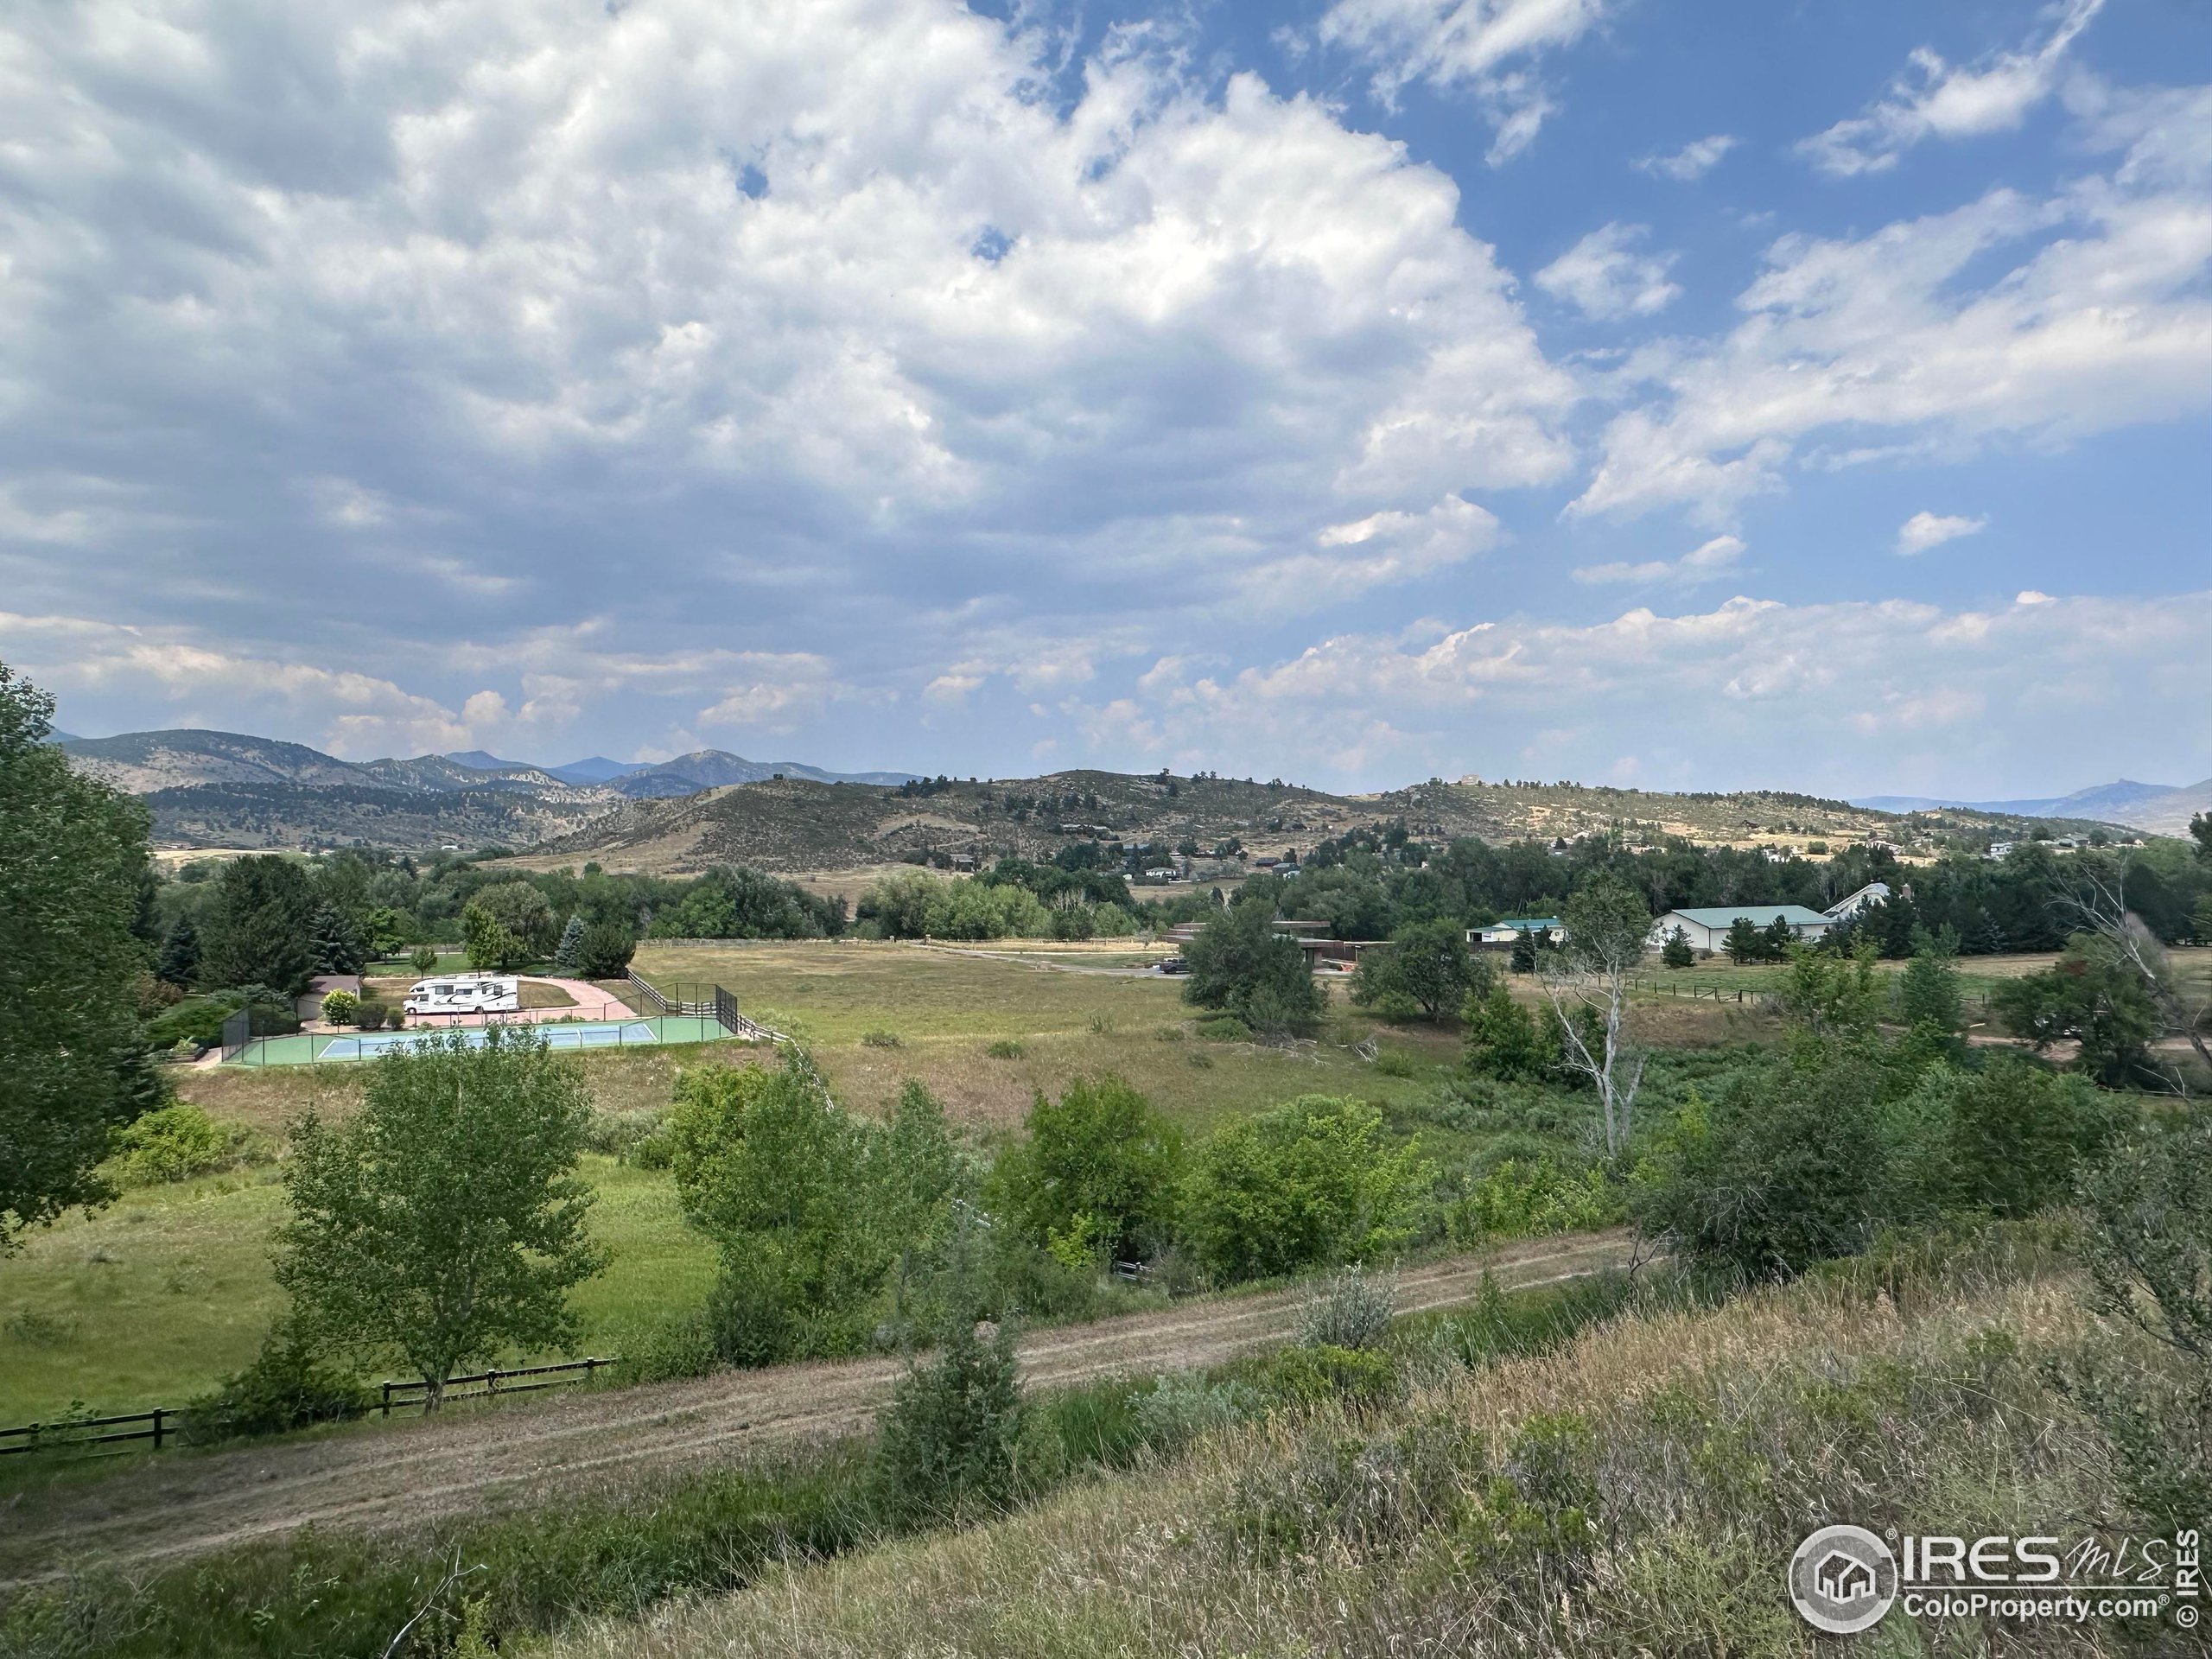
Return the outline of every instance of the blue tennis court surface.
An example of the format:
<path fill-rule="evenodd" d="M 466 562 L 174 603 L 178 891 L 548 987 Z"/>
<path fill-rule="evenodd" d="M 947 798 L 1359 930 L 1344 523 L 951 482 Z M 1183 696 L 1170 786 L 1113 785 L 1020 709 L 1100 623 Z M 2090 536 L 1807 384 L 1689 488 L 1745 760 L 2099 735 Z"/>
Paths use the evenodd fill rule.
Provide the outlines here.
<path fill-rule="evenodd" d="M 468 1046 L 482 1046 L 488 1027 L 446 1027 L 423 1026 L 398 1030 L 345 1034 L 308 1033 L 254 1039 L 230 1065 L 260 1066 L 368 1060 L 431 1037 L 444 1038 L 455 1033 Z M 624 1020 L 547 1022 L 529 1026 L 552 1049 L 596 1049 L 720 1040 L 733 1035 L 713 1018 L 673 1014 Z M 524 1021 L 503 1028 L 514 1029 Z"/>

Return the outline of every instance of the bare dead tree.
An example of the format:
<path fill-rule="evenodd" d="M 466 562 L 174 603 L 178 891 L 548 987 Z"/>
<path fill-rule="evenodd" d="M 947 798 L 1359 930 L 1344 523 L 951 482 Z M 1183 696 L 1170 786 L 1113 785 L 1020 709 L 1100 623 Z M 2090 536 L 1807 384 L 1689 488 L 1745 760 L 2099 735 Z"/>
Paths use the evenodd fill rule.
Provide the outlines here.
<path fill-rule="evenodd" d="M 1629 978 L 1643 959 L 1651 922 L 1642 898 L 1618 880 L 1602 879 L 1586 885 L 1567 908 L 1565 943 L 1539 953 L 1536 977 L 1558 1022 L 1563 1069 L 1588 1077 L 1599 1095 L 1601 1124 L 1608 1155 L 1618 1155 L 1626 1147 L 1632 1130 L 1632 1113 L 1648 1057 L 1629 1040 L 1624 1026 Z"/>
<path fill-rule="evenodd" d="M 2139 976 L 2169 1034 L 2184 1036 L 2207 1069 L 2212 1069 L 2212 1049 L 2208 1049 L 2205 1030 L 2208 1002 L 2201 997 L 2191 1001 L 2161 940 L 2126 904 L 2126 863 L 2079 855 L 2063 875 L 2054 908 L 2080 925 L 2075 930 L 2104 940 L 2120 961 L 2133 969 Z"/>

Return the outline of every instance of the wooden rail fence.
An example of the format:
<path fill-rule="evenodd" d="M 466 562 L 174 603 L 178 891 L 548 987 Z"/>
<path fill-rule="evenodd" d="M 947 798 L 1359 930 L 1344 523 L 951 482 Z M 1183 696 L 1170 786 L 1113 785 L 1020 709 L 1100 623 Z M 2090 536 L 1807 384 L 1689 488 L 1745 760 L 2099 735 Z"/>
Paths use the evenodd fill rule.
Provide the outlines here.
<path fill-rule="evenodd" d="M 149 1440 L 156 1451 L 184 1435 L 190 1412 L 180 1408 L 157 1408 L 145 1412 L 100 1417 L 65 1417 L 56 1421 L 0 1429 L 0 1456 L 48 1451 L 74 1451 Z M 597 1369 L 619 1363 L 613 1357 L 591 1357 L 575 1362 L 505 1370 L 498 1369 L 449 1378 L 442 1398 L 448 1402 L 521 1394 L 589 1380 Z M 394 1410 L 420 1409 L 425 1403 L 426 1385 L 419 1380 L 383 1382 L 378 1400 L 365 1409 L 389 1417 Z"/>

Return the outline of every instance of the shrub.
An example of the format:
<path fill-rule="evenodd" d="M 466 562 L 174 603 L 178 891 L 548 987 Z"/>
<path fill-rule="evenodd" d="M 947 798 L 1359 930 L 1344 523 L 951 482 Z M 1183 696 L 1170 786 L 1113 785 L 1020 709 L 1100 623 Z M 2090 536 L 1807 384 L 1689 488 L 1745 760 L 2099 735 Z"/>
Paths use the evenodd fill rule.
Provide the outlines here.
<path fill-rule="evenodd" d="M 1141 1430 L 1148 1445 L 1163 1451 L 1172 1451 L 1196 1439 L 1258 1414 L 1261 1403 L 1259 1394 L 1248 1384 L 1232 1380 L 1214 1381 L 1194 1370 L 1159 1376 L 1151 1389 L 1137 1396 L 1135 1406 Z"/>
<path fill-rule="evenodd" d="M 1261 1364 L 1254 1378 L 1262 1392 L 1275 1402 L 1296 1408 L 1312 1408 L 1336 1400 L 1357 1405 L 1383 1402 L 1398 1394 L 1402 1382 L 1399 1365 L 1390 1354 L 1370 1350 L 1355 1350 L 1325 1344 L 1287 1349 Z"/>
<path fill-rule="evenodd" d="M 1309 1288 L 1300 1314 L 1299 1339 L 1303 1345 L 1359 1350 L 1373 1347 L 1388 1331 L 1395 1313 L 1395 1284 L 1389 1275 L 1370 1275 L 1364 1269 L 1355 1266 L 1331 1274 Z"/>
<path fill-rule="evenodd" d="M 1185 1195 L 1185 1236 L 1211 1270 L 1226 1280 L 1291 1273 L 1325 1264 L 1376 1257 L 1396 1249 L 1411 1236 L 1414 1201 L 1434 1183 L 1435 1168 L 1421 1159 L 1417 1142 L 1386 1147 L 1380 1111 L 1359 1101 L 1306 1096 L 1219 1131 L 1197 1154 Z"/>
<path fill-rule="evenodd" d="M 183 1433 L 189 1442 L 202 1443 L 289 1432 L 316 1423 L 354 1418 L 366 1413 L 367 1392 L 354 1382 L 327 1368 L 293 1330 L 282 1325 L 269 1334 L 256 1358 L 246 1369 L 224 1380 L 215 1392 L 189 1403 Z"/>
<path fill-rule="evenodd" d="M 900 1381 L 880 1422 L 877 1455 L 880 1475 L 898 1505 L 932 1513 L 954 1512 L 972 1503 L 1001 1504 L 1012 1495 L 1014 1446 L 1020 1430 L 1023 1408 L 1011 1330 L 1001 1324 L 984 1337 L 973 1319 L 963 1316 L 949 1320 L 935 1357 L 912 1366 Z"/>
<path fill-rule="evenodd" d="M 2167 1353 L 2171 1370 L 2129 1365 L 2077 1371 L 2065 1381 L 2113 1442 L 2121 1490 L 2133 1510 L 2157 1531 L 2198 1525 L 2212 1508 L 2212 1192 L 2203 1175 L 2212 1159 L 2212 1110 L 2199 1103 L 2183 1117 L 2149 1128 L 2123 1145 L 2081 1183 L 2086 1221 L 2078 1245 L 2094 1285 L 2093 1303 L 2107 1318 L 2132 1325 Z"/>
<path fill-rule="evenodd" d="M 1507 1157 L 1485 1173 L 1452 1210 L 1450 1222 L 1454 1236 L 1476 1243 L 1486 1238 L 1533 1236 L 1615 1225 L 1624 1217 L 1626 1193 L 1601 1165 L 1578 1166 L 1564 1157 L 1547 1153 L 1531 1160 Z"/>
<path fill-rule="evenodd" d="M 331 1025 L 347 1026 L 354 1024 L 360 1012 L 360 1001 L 353 993 L 342 989 L 333 989 L 323 997 L 321 1007 L 322 1018 Z"/>
<path fill-rule="evenodd" d="M 1022 1058 L 1026 1052 L 1025 1046 L 1018 1039 L 1008 1038 L 995 1040 L 988 1045 L 985 1052 L 988 1057 L 998 1059 L 1012 1060 Z"/>
<path fill-rule="evenodd" d="M 863 1046 L 874 1048 L 896 1049 L 903 1046 L 902 1039 L 894 1033 L 880 1030 L 866 1033 L 861 1039 Z"/>
<path fill-rule="evenodd" d="M 146 1185 L 181 1181 L 238 1160 L 252 1139 L 243 1128 L 219 1126 L 197 1106 L 181 1103 L 149 1112 L 116 1129 L 111 1141 L 111 1154 L 117 1178 L 125 1185 Z"/>
<path fill-rule="evenodd" d="M 1549 1079 L 1558 1071 L 1559 1041 L 1529 1009 L 1515 1001 L 1503 983 L 1493 981 L 1487 988 L 1470 994 L 1461 1013 L 1465 1027 L 1465 1061 L 1470 1072 L 1504 1082 L 1536 1082 Z"/>
<path fill-rule="evenodd" d="M 1163 1241 L 1171 1226 L 1184 1157 L 1180 1134 L 1135 1089 L 1111 1076 L 1073 1078 L 1057 1101 L 1038 1092 L 1028 1114 L 1027 1139 L 1001 1157 L 995 1174 L 1009 1217 L 1026 1238 L 1056 1250 L 1063 1261 L 1104 1254 L 1118 1259 L 1140 1253 L 1147 1243 Z"/>
<path fill-rule="evenodd" d="M 1375 1070 L 1382 1075 L 1399 1078 L 1410 1078 L 1417 1073 L 1417 1063 L 1412 1055 L 1402 1049 L 1385 1049 L 1377 1052 L 1374 1064 Z"/>
<path fill-rule="evenodd" d="M 1247 1042 L 1252 1039 L 1253 1031 L 1243 1020 L 1234 1015 L 1225 1015 L 1198 1021 L 1195 1031 L 1200 1039 L 1209 1041 L 1230 1043 Z"/>

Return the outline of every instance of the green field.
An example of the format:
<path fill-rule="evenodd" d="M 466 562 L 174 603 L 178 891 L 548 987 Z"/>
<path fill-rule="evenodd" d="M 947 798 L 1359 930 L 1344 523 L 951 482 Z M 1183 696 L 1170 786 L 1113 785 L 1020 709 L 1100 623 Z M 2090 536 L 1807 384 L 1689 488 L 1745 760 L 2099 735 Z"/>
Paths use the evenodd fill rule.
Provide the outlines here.
<path fill-rule="evenodd" d="M 39 1420 L 80 1402 L 105 1414 L 179 1405 L 250 1361 L 282 1300 L 270 1276 L 266 1234 L 283 1212 L 282 1190 L 270 1170 L 134 1192 L 105 1211 L 29 1233 L 21 1251 L 0 1267 L 0 1427 Z M 607 1273 L 578 1290 L 575 1301 L 584 1320 L 583 1351 L 615 1356 L 664 1316 L 698 1305 L 714 1275 L 712 1248 L 680 1219 L 671 1179 L 591 1156 L 585 1169 L 599 1194 L 593 1225 L 614 1255 Z"/>
<path fill-rule="evenodd" d="M 730 987 L 746 1012 L 808 1041 L 842 1100 L 862 1112 L 886 1109 L 907 1077 L 919 1077 L 943 1096 L 957 1123 L 985 1143 L 1015 1128 L 1038 1089 L 1056 1091 L 1079 1072 L 1119 1071 L 1193 1133 L 1309 1092 L 1355 1094 L 1389 1109 L 1416 1106 L 1459 1054 L 1457 1033 L 1427 1027 L 1379 1027 L 1338 999 L 1319 1039 L 1286 1050 L 1198 1039 L 1176 980 L 1061 972 L 1045 966 L 897 945 L 734 944 L 641 950 L 639 970 L 656 982 L 712 981 Z M 104 1412 L 179 1404 L 250 1361 L 281 1301 L 270 1278 L 265 1240 L 283 1206 L 274 1169 L 131 1192 L 107 1210 L 32 1232 L 0 1268 L 0 1427 L 33 1421 L 80 1402 Z M 671 1177 L 590 1158 L 587 1168 L 601 1197 L 594 1225 L 614 1252 L 611 1268 L 577 1294 L 589 1352 L 621 1353 L 642 1332 L 699 1304 L 713 1276 L 712 1249 L 680 1220 Z M 277 1142 L 286 1122 L 307 1106 L 340 1116 L 357 1107 L 370 1067 L 347 1065 L 191 1069 L 175 1075 L 179 1096 Z M 766 1055 L 742 1044 L 709 1043 L 579 1054 L 600 1110 L 626 1114 L 664 1107 L 684 1066 L 762 1064 Z M 1361 1058 L 1351 1046 L 1378 1031 L 1382 1046 L 1412 1062 L 1391 1075 Z M 1090 963 L 1127 959 L 1127 944 L 1110 950 L 1033 952 L 1039 958 Z M 993 1058 L 990 1045 L 1011 1040 L 1020 1052 Z"/>
<path fill-rule="evenodd" d="M 1388 1107 L 1427 1093 L 1434 1069 L 1459 1058 L 1457 1031 L 1428 1026 L 1383 1027 L 1347 1004 L 1343 985 L 1332 986 L 1332 1015 L 1315 1040 L 1286 1050 L 1198 1040 L 1191 1027 L 1207 1013 L 1182 1002 L 1179 978 L 1060 970 L 1032 945 L 1033 960 L 1012 960 L 906 944 L 857 943 L 641 947 L 635 969 L 655 984 L 708 980 L 730 988 L 744 1014 L 807 1042 L 842 1099 L 858 1110 L 885 1109 L 906 1078 L 919 1077 L 944 1099 L 955 1121 L 979 1131 L 1002 1130 L 1019 1122 L 1038 1089 L 1057 1090 L 1070 1076 L 1112 1071 L 1128 1078 L 1188 1129 L 1198 1131 L 1305 1093 L 1355 1094 Z M 1353 1046 L 1371 1034 L 1417 1061 L 1414 1077 L 1389 1077 L 1357 1056 Z M 1127 945 L 1051 953 L 1049 960 L 1120 966 Z M 1022 1050 L 1013 1058 L 991 1056 L 990 1046 L 1011 1039 Z"/>

